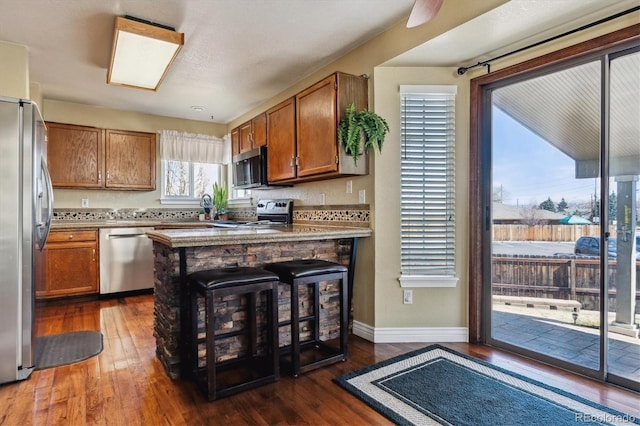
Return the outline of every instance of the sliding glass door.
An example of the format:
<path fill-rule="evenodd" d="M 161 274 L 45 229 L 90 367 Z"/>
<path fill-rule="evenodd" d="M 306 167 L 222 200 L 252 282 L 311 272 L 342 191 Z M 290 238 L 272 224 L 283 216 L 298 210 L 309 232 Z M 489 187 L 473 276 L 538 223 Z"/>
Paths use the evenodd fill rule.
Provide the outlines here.
<path fill-rule="evenodd" d="M 485 255 L 485 285 L 483 321 L 488 342 L 593 377 L 605 378 L 636 389 L 640 381 L 640 342 L 638 338 L 638 261 L 638 178 L 640 167 L 640 53 L 629 50 L 608 54 L 502 81 L 486 91 L 484 116 L 490 117 L 490 144 L 485 144 L 490 160 L 491 195 L 488 233 L 490 255 Z"/>
<path fill-rule="evenodd" d="M 635 389 L 640 388 L 640 341 L 638 337 L 638 325 L 640 321 L 639 287 L 640 275 L 640 230 L 638 226 L 640 203 L 639 190 L 640 156 L 640 53 L 638 49 L 611 56 L 609 71 L 609 88 L 610 134 L 608 158 L 609 170 L 608 233 L 615 236 L 615 260 L 611 262 L 614 272 L 606 284 L 609 297 L 607 344 L 608 349 L 607 364 L 607 372 L 619 383 Z M 629 122 L 626 117 L 636 117 Z"/>

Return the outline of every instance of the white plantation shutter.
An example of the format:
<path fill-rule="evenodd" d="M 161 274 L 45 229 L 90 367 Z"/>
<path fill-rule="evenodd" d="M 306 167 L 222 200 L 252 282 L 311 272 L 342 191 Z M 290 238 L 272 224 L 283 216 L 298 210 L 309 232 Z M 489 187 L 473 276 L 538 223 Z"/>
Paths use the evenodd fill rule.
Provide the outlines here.
<path fill-rule="evenodd" d="M 455 104 L 456 86 L 401 86 L 401 263 L 402 275 L 400 279 L 402 286 L 419 287 L 421 282 L 432 282 L 423 286 L 455 286 L 457 279 L 451 280 L 455 275 L 455 177 L 454 173 L 455 147 Z"/>

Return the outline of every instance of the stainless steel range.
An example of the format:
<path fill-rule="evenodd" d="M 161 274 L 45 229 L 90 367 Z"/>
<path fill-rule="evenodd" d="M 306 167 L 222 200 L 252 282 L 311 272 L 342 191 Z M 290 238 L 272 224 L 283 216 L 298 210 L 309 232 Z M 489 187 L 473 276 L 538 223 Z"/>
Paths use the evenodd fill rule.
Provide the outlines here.
<path fill-rule="evenodd" d="M 289 224 L 293 223 L 293 199 L 275 199 L 273 200 L 259 200 L 256 208 L 257 218 L 258 222 L 270 224 Z"/>
<path fill-rule="evenodd" d="M 267 225 L 287 225 L 293 223 L 293 199 L 274 199 L 270 200 L 259 200 L 256 207 L 257 221 L 213 221 L 212 224 L 214 227 L 225 228 L 236 228 L 257 227 Z"/>

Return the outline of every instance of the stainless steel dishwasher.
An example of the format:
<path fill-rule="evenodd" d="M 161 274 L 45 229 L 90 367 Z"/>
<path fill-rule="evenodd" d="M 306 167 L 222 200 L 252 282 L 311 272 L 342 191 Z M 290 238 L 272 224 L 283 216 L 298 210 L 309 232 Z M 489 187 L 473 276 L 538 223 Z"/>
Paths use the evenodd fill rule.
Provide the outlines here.
<path fill-rule="evenodd" d="M 154 230 L 152 227 L 137 227 L 133 228 L 101 228 L 100 233 L 100 294 L 107 294 L 149 289 L 154 288 L 154 269 L 153 246 L 152 241 L 145 235 L 146 231 Z"/>

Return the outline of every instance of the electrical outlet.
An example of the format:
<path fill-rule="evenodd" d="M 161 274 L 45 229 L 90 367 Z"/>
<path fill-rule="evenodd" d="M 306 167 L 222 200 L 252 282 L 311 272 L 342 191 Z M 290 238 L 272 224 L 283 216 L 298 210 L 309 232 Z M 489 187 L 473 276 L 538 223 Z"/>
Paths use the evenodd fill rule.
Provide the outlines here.
<path fill-rule="evenodd" d="M 364 204 L 366 201 L 366 193 L 364 189 L 361 190 L 360 189 L 358 193 L 359 197 L 359 202 L 360 204 Z"/>
<path fill-rule="evenodd" d="M 406 304 L 412 304 L 413 302 L 413 291 L 411 290 L 404 290 L 403 293 L 403 303 Z"/>
<path fill-rule="evenodd" d="M 352 192 L 352 180 L 348 180 L 347 182 L 346 180 L 346 192 L 347 194 L 351 194 Z"/>
<path fill-rule="evenodd" d="M 326 201 L 326 198 L 325 193 L 320 193 L 320 203 L 321 205 L 325 205 Z"/>
<path fill-rule="evenodd" d="M 88 208 L 89 206 L 89 200 L 88 198 L 85 198 L 81 199 L 81 206 L 84 208 Z"/>

